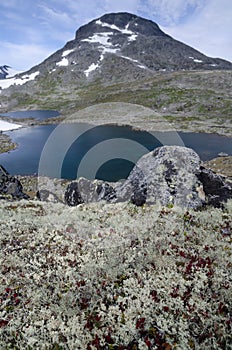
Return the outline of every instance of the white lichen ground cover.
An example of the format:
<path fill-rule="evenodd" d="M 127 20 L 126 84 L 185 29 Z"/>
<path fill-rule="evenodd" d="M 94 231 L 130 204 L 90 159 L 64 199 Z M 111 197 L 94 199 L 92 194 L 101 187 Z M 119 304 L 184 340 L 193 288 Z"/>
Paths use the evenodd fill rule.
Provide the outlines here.
<path fill-rule="evenodd" d="M 214 209 L 199 211 L 188 211 L 178 208 L 163 208 L 159 206 L 145 206 L 139 208 L 127 203 L 110 205 L 104 204 L 82 205 L 72 208 L 63 205 L 30 201 L 10 202 L 0 201 L 0 270 L 0 349 L 130 349 L 158 349 L 162 350 L 179 349 L 232 349 L 231 326 L 231 269 L 232 265 L 231 252 L 231 226 L 232 202 L 229 202 L 224 210 Z"/>

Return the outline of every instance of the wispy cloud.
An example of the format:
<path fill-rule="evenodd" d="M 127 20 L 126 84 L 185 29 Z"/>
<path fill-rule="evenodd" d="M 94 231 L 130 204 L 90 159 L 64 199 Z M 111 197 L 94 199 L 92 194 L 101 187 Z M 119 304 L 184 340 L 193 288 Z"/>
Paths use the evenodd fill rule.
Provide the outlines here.
<path fill-rule="evenodd" d="M 197 14 L 191 18 L 191 21 L 187 21 L 173 25 L 163 27 L 164 30 L 174 37 L 190 45 L 209 56 L 216 57 L 221 57 L 226 59 L 232 61 L 232 28 L 231 24 L 232 12 L 232 2 L 225 0 L 212 0 L 204 4 L 205 5 Z"/>
<path fill-rule="evenodd" d="M 198 10 L 202 8 L 206 4 L 206 0 L 159 0 L 160 1 L 148 0 L 144 1 L 140 0 L 140 9 L 146 16 L 150 17 L 157 18 L 157 19 L 161 25 L 168 25 L 168 26 L 177 24 L 181 21 L 185 21 L 186 18 L 193 17 Z"/>
<path fill-rule="evenodd" d="M 39 17 L 43 20 L 45 24 L 51 26 L 55 23 L 57 27 L 57 25 L 58 25 L 62 27 L 67 26 L 67 27 L 70 26 L 70 20 L 72 23 L 72 16 L 66 12 L 61 11 L 45 5 L 43 4 L 39 5 L 38 6 L 39 9 L 40 7 L 41 13 Z"/>
<path fill-rule="evenodd" d="M 14 69 L 19 71 L 23 71 L 28 69 L 41 62 L 47 57 L 54 52 L 54 49 L 34 44 L 16 44 L 9 42 L 0 42 L 1 49 L 0 54 L 0 62 L 5 62 L 7 56 L 7 64 Z"/>

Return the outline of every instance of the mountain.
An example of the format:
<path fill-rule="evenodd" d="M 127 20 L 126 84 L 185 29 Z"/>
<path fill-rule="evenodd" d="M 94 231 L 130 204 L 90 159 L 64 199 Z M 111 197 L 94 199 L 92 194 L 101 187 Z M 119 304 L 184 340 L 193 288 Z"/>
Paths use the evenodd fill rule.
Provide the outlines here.
<path fill-rule="evenodd" d="M 232 63 L 216 58 L 211 58 L 206 56 L 194 49 L 174 39 L 162 31 L 155 22 L 128 13 L 111 13 L 103 16 L 79 28 L 76 33 L 75 39 L 67 43 L 63 48 L 52 55 L 40 64 L 32 68 L 26 75 L 30 75 L 32 73 L 39 72 L 38 79 L 48 74 L 55 79 L 62 78 L 63 81 L 69 81 L 78 80 L 84 82 L 98 78 L 101 78 L 107 81 L 126 79 L 130 76 L 150 76 L 150 74 L 160 71 L 201 70 L 232 69 Z"/>
<path fill-rule="evenodd" d="M 0 102 L 6 109 L 19 108 L 54 108 L 63 111 L 77 110 L 90 104 L 101 102 L 119 100 L 129 102 L 136 102 L 163 111 L 164 106 L 167 110 L 168 100 L 165 95 L 168 81 L 180 77 L 182 82 L 178 82 L 178 89 L 186 85 L 188 89 L 199 88 L 199 83 L 204 81 L 199 99 L 205 94 L 206 103 L 210 103 L 210 91 L 220 84 L 224 87 L 223 80 L 217 78 L 220 71 L 226 81 L 225 87 L 229 85 L 232 77 L 227 72 L 232 71 L 232 63 L 219 58 L 210 58 L 195 49 L 176 40 L 162 31 L 156 23 L 133 14 L 123 12 L 106 14 L 79 28 L 76 32 L 75 38 L 40 64 L 21 74 L 16 77 L 0 83 L 2 90 Z M 151 80 L 158 80 L 165 85 L 161 88 L 156 86 L 157 91 L 151 96 Z M 194 74 L 199 77 L 190 83 L 183 82 L 182 78 Z M 212 72 L 216 79 L 211 79 L 212 86 L 207 86 L 209 76 L 204 72 Z M 187 101 L 177 108 L 191 108 L 192 102 Z M 170 101 L 177 100 L 180 95 L 175 93 L 170 97 Z M 185 94 L 187 99 L 193 99 L 193 91 L 189 91 L 189 94 Z M 145 99 L 140 99 L 143 94 L 147 94 Z M 170 86 L 168 93 L 172 93 Z M 218 104 L 222 103 L 222 97 Z"/>

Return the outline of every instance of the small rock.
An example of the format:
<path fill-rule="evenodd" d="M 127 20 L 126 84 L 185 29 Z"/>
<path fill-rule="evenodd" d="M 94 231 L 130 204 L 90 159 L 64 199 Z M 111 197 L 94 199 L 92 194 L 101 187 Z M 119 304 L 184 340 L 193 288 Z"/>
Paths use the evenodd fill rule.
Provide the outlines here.
<path fill-rule="evenodd" d="M 200 173 L 198 174 L 198 178 L 201 182 L 207 199 L 207 204 L 211 205 L 215 207 L 220 207 L 222 206 L 222 202 L 226 202 L 227 200 L 232 198 L 232 187 L 228 184 L 225 182 L 225 178 L 215 173 L 211 170 L 201 166 L 200 169 Z"/>
<path fill-rule="evenodd" d="M 228 154 L 224 152 L 222 152 L 218 153 L 218 156 L 221 157 L 228 157 L 229 155 Z"/>
<path fill-rule="evenodd" d="M 79 191 L 78 184 L 77 182 L 71 182 L 73 183 L 69 184 L 65 192 L 64 199 L 65 197 L 65 203 L 69 205 L 70 206 L 76 206 L 80 204 L 84 203 L 84 202 Z"/>

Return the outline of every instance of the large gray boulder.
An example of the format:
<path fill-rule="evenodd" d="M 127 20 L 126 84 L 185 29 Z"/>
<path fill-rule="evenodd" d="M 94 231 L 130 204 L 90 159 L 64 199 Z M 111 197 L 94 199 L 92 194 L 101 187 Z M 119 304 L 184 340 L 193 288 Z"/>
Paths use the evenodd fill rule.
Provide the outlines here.
<path fill-rule="evenodd" d="M 185 147 L 175 146 L 163 146 L 141 157 L 131 172 L 127 180 L 120 186 L 116 187 L 117 196 L 118 200 L 122 200 L 126 199 L 137 205 L 141 205 L 145 203 L 152 204 L 159 202 L 163 205 L 177 205 L 183 207 L 190 207 L 195 208 L 201 206 L 206 200 L 202 184 L 198 177 L 201 162 L 199 156 L 191 149 Z"/>

